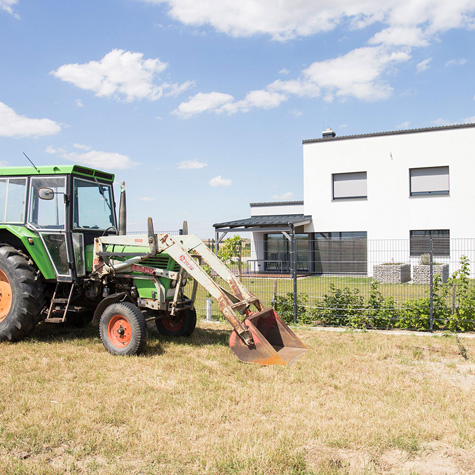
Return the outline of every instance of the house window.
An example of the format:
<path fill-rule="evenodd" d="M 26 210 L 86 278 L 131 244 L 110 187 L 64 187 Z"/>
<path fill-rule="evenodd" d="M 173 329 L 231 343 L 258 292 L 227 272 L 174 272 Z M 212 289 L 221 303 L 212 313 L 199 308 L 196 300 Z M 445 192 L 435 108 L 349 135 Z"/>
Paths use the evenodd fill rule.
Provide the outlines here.
<path fill-rule="evenodd" d="M 367 172 L 357 172 L 355 173 L 341 173 L 332 175 L 333 193 L 333 200 L 348 199 L 360 199 L 367 198 Z"/>
<path fill-rule="evenodd" d="M 346 275 L 350 274 L 367 275 L 367 232 L 327 232 L 325 233 L 315 233 L 314 250 L 314 271 L 318 274 L 342 274 Z"/>
<path fill-rule="evenodd" d="M 264 267 L 266 272 L 282 272 L 289 273 L 292 267 L 291 260 L 291 243 L 281 233 L 277 234 L 265 234 L 265 263 Z M 308 253 L 309 242 L 307 234 L 296 234 L 297 272 L 308 272 L 308 262 L 309 258 Z"/>
<path fill-rule="evenodd" d="M 410 196 L 433 195 L 449 195 L 449 166 L 443 166 L 441 167 L 419 168 L 410 169 Z"/>
<path fill-rule="evenodd" d="M 415 230 L 410 232 L 410 255 L 413 257 L 417 257 L 430 252 L 430 243 L 432 237 L 432 244 L 433 254 L 436 256 L 450 256 L 450 230 Z"/>

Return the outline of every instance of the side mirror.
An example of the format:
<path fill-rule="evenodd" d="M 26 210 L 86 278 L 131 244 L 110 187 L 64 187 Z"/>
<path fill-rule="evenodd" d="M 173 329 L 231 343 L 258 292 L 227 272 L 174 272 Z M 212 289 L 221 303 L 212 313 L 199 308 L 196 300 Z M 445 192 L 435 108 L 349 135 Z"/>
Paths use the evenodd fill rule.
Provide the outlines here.
<path fill-rule="evenodd" d="M 51 188 L 45 187 L 41 187 L 37 190 L 38 196 L 39 198 L 43 200 L 53 200 L 54 198 L 55 193 L 54 192 Z"/>

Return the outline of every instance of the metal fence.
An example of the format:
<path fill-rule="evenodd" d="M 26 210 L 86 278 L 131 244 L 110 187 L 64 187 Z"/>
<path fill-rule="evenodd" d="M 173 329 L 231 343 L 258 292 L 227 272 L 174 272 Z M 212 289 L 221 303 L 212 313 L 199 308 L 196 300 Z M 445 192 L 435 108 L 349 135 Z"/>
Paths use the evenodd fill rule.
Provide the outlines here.
<path fill-rule="evenodd" d="M 284 248 L 279 255 L 267 256 L 262 259 L 245 259 L 242 265 L 243 283 L 267 306 L 274 306 L 279 314 L 289 322 L 367 328 L 392 328 L 426 330 L 475 331 L 475 239 L 450 239 L 447 235 L 427 234 L 413 235 L 409 240 L 370 240 L 360 237 L 349 239 L 320 239 L 300 241 L 296 253 L 288 252 Z M 203 318 L 206 314 L 207 296 L 204 291 L 199 291 L 196 306 L 198 313 Z M 217 306 L 214 301 L 211 306 L 211 318 L 221 317 Z M 230 267 L 237 273 L 237 263 L 231 263 Z"/>

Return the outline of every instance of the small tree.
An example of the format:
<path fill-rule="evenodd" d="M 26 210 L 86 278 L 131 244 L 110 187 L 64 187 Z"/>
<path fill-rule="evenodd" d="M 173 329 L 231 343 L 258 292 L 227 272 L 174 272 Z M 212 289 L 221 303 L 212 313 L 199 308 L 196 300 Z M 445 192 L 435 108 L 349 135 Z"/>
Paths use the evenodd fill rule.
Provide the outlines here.
<path fill-rule="evenodd" d="M 223 262 L 227 263 L 231 263 L 237 257 L 238 269 L 238 277 L 240 281 L 242 277 L 242 238 L 238 234 L 233 237 L 227 238 L 218 252 L 218 256 Z"/>

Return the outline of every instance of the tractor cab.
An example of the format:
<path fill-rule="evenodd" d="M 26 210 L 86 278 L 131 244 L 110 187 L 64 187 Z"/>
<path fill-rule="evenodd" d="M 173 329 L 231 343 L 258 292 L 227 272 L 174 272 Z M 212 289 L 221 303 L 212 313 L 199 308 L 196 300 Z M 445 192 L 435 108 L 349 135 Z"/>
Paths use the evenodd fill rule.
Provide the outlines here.
<path fill-rule="evenodd" d="M 46 251 L 54 273 L 54 279 L 60 282 L 75 282 L 87 273 L 85 250 L 88 245 L 91 250 L 95 237 L 117 233 L 117 224 L 112 184 L 114 175 L 78 166 L 56 166 L 54 167 L 42 167 L 37 175 L 32 167 L 21 167 L 3 170 L 2 176 L 10 171 L 8 179 L 0 176 L 0 201 L 2 193 L 6 202 L 5 208 L 10 216 L 4 216 L 4 222 L 13 222 L 26 227 L 39 237 Z M 22 173 L 27 176 L 19 177 Z"/>

